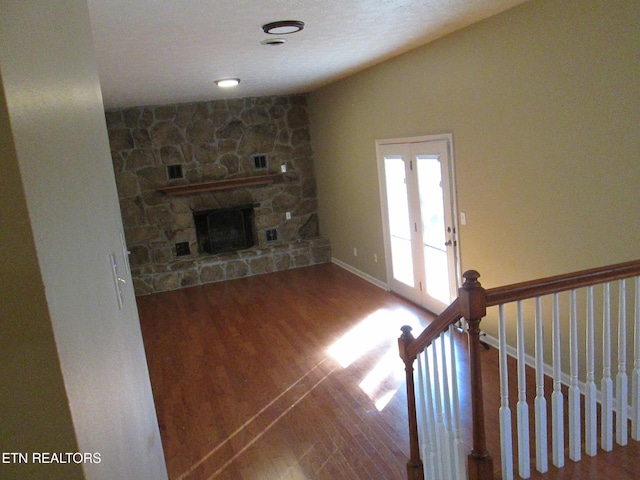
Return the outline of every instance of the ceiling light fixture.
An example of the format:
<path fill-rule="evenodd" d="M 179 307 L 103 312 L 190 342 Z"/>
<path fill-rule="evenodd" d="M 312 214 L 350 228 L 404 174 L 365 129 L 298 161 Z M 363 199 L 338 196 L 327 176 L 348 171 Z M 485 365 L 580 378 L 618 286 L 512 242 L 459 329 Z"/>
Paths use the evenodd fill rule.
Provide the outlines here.
<path fill-rule="evenodd" d="M 240 79 L 236 78 L 229 78 L 225 79 L 215 80 L 216 85 L 222 88 L 227 88 L 236 86 L 240 83 Z"/>
<path fill-rule="evenodd" d="M 287 41 L 283 38 L 268 38 L 260 42 L 261 45 L 276 46 L 284 44 Z"/>
<path fill-rule="evenodd" d="M 268 23 L 262 26 L 264 33 L 274 35 L 283 35 L 295 33 L 301 31 L 304 27 L 304 22 L 295 20 L 286 20 L 282 21 L 279 21 Z"/>

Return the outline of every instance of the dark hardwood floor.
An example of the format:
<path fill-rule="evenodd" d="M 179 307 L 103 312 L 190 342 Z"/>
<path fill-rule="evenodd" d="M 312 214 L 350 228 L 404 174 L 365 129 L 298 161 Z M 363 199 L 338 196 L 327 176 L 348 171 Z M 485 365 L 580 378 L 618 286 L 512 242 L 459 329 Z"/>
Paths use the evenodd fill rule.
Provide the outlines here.
<path fill-rule="evenodd" d="M 409 449 L 403 364 L 398 356 L 397 339 L 403 324 L 412 324 L 418 333 L 433 317 L 411 303 L 381 289 L 330 263 L 137 298 L 142 329 L 165 455 L 171 480 L 194 480 L 207 479 L 252 480 L 347 479 L 404 480 Z M 637 444 L 630 451 L 615 447 L 613 454 L 601 453 L 596 457 L 534 478 L 635 478 L 640 466 Z M 483 352 L 484 383 L 488 392 L 496 392 L 495 396 L 485 394 L 486 422 L 497 426 L 498 387 L 496 351 L 492 349 Z M 468 373 L 466 362 L 460 361 L 459 371 L 465 444 L 470 448 L 469 416 L 470 408 L 464 390 Z M 487 428 L 487 440 L 496 470 L 500 467 L 497 428 Z M 465 336 L 460 334 L 459 347 L 466 348 Z"/>
<path fill-rule="evenodd" d="M 397 354 L 397 338 L 402 324 L 426 325 L 429 315 L 410 304 L 335 266 L 327 264 L 142 297 L 137 299 L 156 406 L 170 479 L 404 479 L 408 444 L 403 365 Z M 348 366 L 344 367 L 327 351 L 340 340 L 334 354 Z M 380 412 L 374 402 L 392 396 Z M 366 384 L 369 394 L 358 385 L 370 375 Z"/>

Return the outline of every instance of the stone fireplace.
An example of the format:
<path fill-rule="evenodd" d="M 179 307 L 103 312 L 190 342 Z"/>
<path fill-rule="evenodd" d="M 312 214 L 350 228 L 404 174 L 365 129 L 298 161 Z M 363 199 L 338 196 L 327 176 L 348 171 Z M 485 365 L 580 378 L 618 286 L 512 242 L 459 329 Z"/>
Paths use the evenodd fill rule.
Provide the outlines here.
<path fill-rule="evenodd" d="M 305 96 L 297 96 L 251 98 L 110 110 L 105 112 L 127 244 L 136 294 L 141 295 L 330 261 L 330 243 L 319 235 L 317 200 Z M 219 220 L 235 224 L 220 227 Z"/>

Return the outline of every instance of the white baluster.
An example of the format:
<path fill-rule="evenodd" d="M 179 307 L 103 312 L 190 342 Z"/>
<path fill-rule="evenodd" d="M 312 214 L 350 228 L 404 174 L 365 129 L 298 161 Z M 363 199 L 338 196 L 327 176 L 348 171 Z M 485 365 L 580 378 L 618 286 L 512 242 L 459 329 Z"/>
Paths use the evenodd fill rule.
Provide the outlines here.
<path fill-rule="evenodd" d="M 452 404 L 452 414 L 453 448 L 454 468 L 455 480 L 461 480 L 466 479 L 466 461 L 465 448 L 462 436 L 462 430 L 460 424 L 459 393 L 457 383 L 457 355 L 453 336 L 455 331 L 453 324 L 449 328 L 449 345 L 451 362 Z"/>
<path fill-rule="evenodd" d="M 421 443 L 421 455 L 424 460 L 424 468 L 425 478 L 439 478 L 435 422 L 434 414 L 433 395 L 431 387 L 431 379 L 428 352 L 424 351 L 417 357 L 418 365 L 418 376 L 419 380 L 418 387 L 417 407 L 420 414 L 419 431 Z"/>
<path fill-rule="evenodd" d="M 613 437 L 612 433 L 613 427 L 613 382 L 611 376 L 611 329 L 610 296 L 610 284 L 606 283 L 603 287 L 603 376 L 601 382 L 602 405 L 601 406 L 601 448 L 606 451 L 611 451 L 613 447 Z"/>
<path fill-rule="evenodd" d="M 444 446 L 445 452 L 444 460 L 447 465 L 447 470 L 448 478 L 454 478 L 454 469 L 455 465 L 454 461 L 453 440 L 452 417 L 452 410 L 449 379 L 449 373 L 451 365 L 446 353 L 446 339 L 447 335 L 444 331 L 439 338 L 442 367 L 441 369 L 442 375 L 441 381 L 442 385 L 443 416 L 444 438 L 445 442 Z"/>
<path fill-rule="evenodd" d="M 508 377 L 507 350 L 506 320 L 503 303 L 499 307 L 499 353 L 500 389 L 501 404 L 499 412 L 501 451 L 501 460 L 502 476 L 503 480 L 513 480 L 513 445 L 512 432 L 511 411 L 509 406 Z"/>
<path fill-rule="evenodd" d="M 441 478 L 446 479 L 451 478 L 450 464 L 449 459 L 448 445 L 446 433 L 446 429 L 444 423 L 444 417 L 440 373 L 441 367 L 438 358 L 437 349 L 435 343 L 439 340 L 435 339 L 432 350 L 433 360 L 433 372 L 434 376 L 433 381 L 434 390 L 435 394 L 434 399 L 436 419 L 436 434 L 438 454 L 439 469 Z"/>
<path fill-rule="evenodd" d="M 544 396 L 544 341 L 542 311 L 542 301 L 541 297 L 536 297 L 535 302 L 535 348 L 536 356 L 535 360 L 536 372 L 536 396 L 534 401 L 535 417 L 536 459 L 536 467 L 539 472 L 544 473 L 548 470 L 547 425 L 547 407 L 546 400 Z"/>
<path fill-rule="evenodd" d="M 519 475 L 525 479 L 530 478 L 530 455 L 529 432 L 529 410 L 526 398 L 526 373 L 525 369 L 524 324 L 524 318 L 522 307 L 522 302 L 518 300 L 517 305 L 518 320 L 517 325 L 517 342 L 518 400 L 517 404 L 518 444 Z"/>
<path fill-rule="evenodd" d="M 417 354 L 416 361 L 416 367 L 414 371 L 414 375 L 416 414 L 419 442 L 420 454 L 422 459 L 426 464 L 428 450 L 427 445 L 428 438 L 427 429 L 426 397 L 425 390 L 425 385 L 430 384 L 424 377 L 425 374 L 422 363 L 423 363 L 422 357 L 424 352 Z"/>
<path fill-rule="evenodd" d="M 564 399 L 561 387 L 561 344 L 560 321 L 560 311 L 559 294 L 555 293 L 553 297 L 553 312 L 552 316 L 553 328 L 553 333 L 552 337 L 553 345 L 553 392 L 551 396 L 552 400 L 552 459 L 553 465 L 559 468 L 564 467 Z"/>
<path fill-rule="evenodd" d="M 634 367 L 632 375 L 632 411 L 631 415 L 632 419 L 632 438 L 637 441 L 640 440 L 640 277 L 636 277 L 635 282 L 635 306 L 634 329 Z"/>
<path fill-rule="evenodd" d="M 577 462 L 581 460 L 581 413 L 580 392 L 578 376 L 578 371 L 579 367 L 578 362 L 577 298 L 577 294 L 576 290 L 571 290 L 570 295 L 570 382 L 568 395 L 569 423 L 569 457 L 572 461 Z"/>
<path fill-rule="evenodd" d="M 628 379 L 626 370 L 627 344 L 626 293 L 626 280 L 622 279 L 619 283 L 619 310 L 618 333 L 618 372 L 616 378 L 616 442 L 623 446 L 627 445 L 628 437 Z"/>
<path fill-rule="evenodd" d="M 597 422 L 596 399 L 595 369 L 594 362 L 595 355 L 594 312 L 594 290 L 592 285 L 587 288 L 587 323 L 586 328 L 587 332 L 586 349 L 587 379 L 585 390 L 585 453 L 593 457 L 597 452 Z"/>

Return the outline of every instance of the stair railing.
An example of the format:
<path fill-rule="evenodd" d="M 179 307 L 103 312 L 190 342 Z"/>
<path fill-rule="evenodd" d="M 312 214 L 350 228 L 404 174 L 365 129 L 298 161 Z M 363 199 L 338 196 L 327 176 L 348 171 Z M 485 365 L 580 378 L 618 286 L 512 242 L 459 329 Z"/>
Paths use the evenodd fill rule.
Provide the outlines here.
<path fill-rule="evenodd" d="M 503 329 L 504 323 L 503 306 L 518 301 L 518 324 L 521 331 L 523 318 L 520 312 L 521 302 L 527 299 L 536 299 L 536 388 L 538 394 L 543 393 L 542 380 L 543 375 L 542 354 L 542 325 L 539 305 L 542 296 L 555 295 L 553 309 L 557 313 L 557 294 L 569 291 L 573 297 L 576 290 L 587 287 L 590 305 L 587 309 L 587 350 L 593 349 L 593 285 L 604 284 L 606 306 L 608 282 L 621 281 L 620 292 L 625 291 L 624 279 L 636 277 L 635 313 L 635 366 L 632 376 L 632 438 L 640 440 L 640 326 L 640 260 L 484 290 L 478 281 L 479 273 L 471 270 L 462 274 L 465 280 L 456 299 L 414 339 L 409 326 L 402 327 L 402 334 L 398 341 L 400 356 L 405 364 L 410 442 L 410 456 L 407 466 L 407 480 L 424 480 L 425 466 L 422 461 L 419 431 L 424 435 L 429 431 L 418 424 L 420 398 L 416 394 L 413 364 L 429 346 L 463 317 L 467 323 L 473 439 L 472 449 L 467 458 L 467 473 L 470 480 L 488 480 L 494 477 L 493 462 L 486 445 L 482 386 L 480 324 L 489 307 L 498 306 L 500 311 L 500 358 L 501 380 L 506 380 L 506 336 Z M 595 385 L 593 379 L 593 352 L 587 351 L 587 385 L 584 389 L 588 411 L 586 448 L 589 455 L 595 454 L 589 444 L 595 442 Z M 560 375 L 558 320 L 554 312 L 553 340 L 554 344 L 554 396 L 559 390 Z M 520 476 L 528 478 L 528 420 L 522 423 L 525 431 L 519 431 L 519 441 L 525 442 L 525 448 L 519 448 L 525 458 L 520 467 Z M 511 451 L 502 439 L 502 478 L 512 478 Z M 505 386 L 501 384 L 502 407 L 500 412 L 501 432 L 510 432 L 510 412 L 505 405 Z M 611 409 L 611 395 L 607 394 L 609 370 L 608 350 L 605 344 L 603 385 L 605 392 L 606 409 Z M 546 430 L 546 404 L 543 396 L 536 395 L 536 414 Z M 571 363 L 570 409 L 572 402 L 579 402 L 579 392 L 575 391 L 577 375 L 573 359 Z M 542 442 L 535 448 L 539 471 L 546 468 L 546 446 Z M 564 450 L 563 445 L 553 440 L 553 463 L 562 467 Z M 524 373 L 524 337 L 518 333 L 518 369 Z M 621 390 L 626 393 L 625 361 L 620 357 L 621 376 L 618 380 Z M 626 337 L 626 320 L 620 319 L 619 339 Z M 574 460 L 579 459 L 574 440 L 570 448 L 570 457 Z M 605 337 L 610 327 L 609 316 L 605 307 L 604 325 Z M 571 320 L 572 340 L 575 344 L 575 311 Z M 570 429 L 580 430 L 580 423 L 570 420 Z M 623 341 L 618 347 L 626 356 L 626 345 Z M 577 346 L 571 345 L 572 357 L 577 350 Z M 624 302 L 621 295 L 620 310 L 624 311 Z M 557 402 L 556 398 L 552 406 L 555 416 Z M 428 473 L 435 471 L 427 466 Z M 621 410 L 627 412 L 625 403 Z M 519 418 L 527 412 L 524 408 Z M 608 442 L 603 432 L 603 442 Z M 425 389 L 419 385 L 419 393 Z M 547 438 L 545 432 L 539 438 Z M 519 397 L 525 393 L 519 390 Z M 519 376 L 519 382 L 525 381 Z M 580 449 L 579 437 L 577 443 Z"/>

